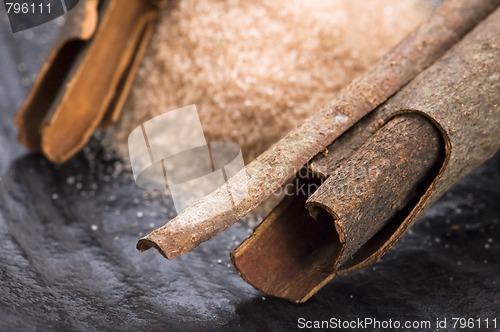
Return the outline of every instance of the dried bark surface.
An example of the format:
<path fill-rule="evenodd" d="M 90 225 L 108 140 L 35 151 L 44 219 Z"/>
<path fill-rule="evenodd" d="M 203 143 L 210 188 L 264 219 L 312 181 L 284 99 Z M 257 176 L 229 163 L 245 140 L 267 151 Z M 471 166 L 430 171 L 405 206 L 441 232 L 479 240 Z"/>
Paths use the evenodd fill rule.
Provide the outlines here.
<path fill-rule="evenodd" d="M 97 8 L 99 0 L 84 0 L 66 15 L 66 23 L 40 71 L 29 94 L 24 101 L 15 119 L 19 130 L 19 135 L 18 140 L 29 149 L 33 151 L 41 151 L 41 142 L 40 129 L 55 97 L 57 93 L 57 87 L 64 78 L 65 71 L 69 70 L 68 66 L 71 62 L 71 60 L 81 49 L 81 42 L 87 41 L 94 35 L 98 22 L 98 17 Z"/>
<path fill-rule="evenodd" d="M 165 257 L 171 259 L 189 251 L 223 231 L 275 192 L 315 155 L 324 149 L 359 120 L 396 92 L 424 69 L 430 65 L 495 8 L 500 4 L 498 0 L 471 1 L 459 0 L 451 0 L 439 7 L 431 18 L 385 56 L 373 69 L 344 89 L 332 102 L 261 155 L 230 180 L 226 185 L 195 203 L 165 225 L 139 240 L 137 247 L 141 252 L 154 247 Z M 221 199 L 225 198 L 226 186 L 233 188 L 240 186 L 249 188 L 249 195 L 229 210 L 220 208 Z"/>
<path fill-rule="evenodd" d="M 152 32 L 152 25 L 159 9 L 151 1 L 133 0 L 124 7 L 122 1 L 112 0 L 89 0 L 81 3 L 72 11 L 57 45 L 50 54 L 29 95 L 22 106 L 16 119 L 20 130 L 19 141 L 34 151 L 41 151 L 54 163 L 63 163 L 80 150 L 103 121 L 108 122 L 116 121 L 129 90 L 140 59 Z"/>
<path fill-rule="evenodd" d="M 405 114 L 395 117 L 379 130 L 350 158 L 339 166 L 307 201 L 306 206 L 314 219 L 325 218 L 334 223 L 342 246 L 334 265 L 338 266 L 344 263 L 350 258 L 391 219 L 396 217 L 413 201 L 421 196 L 429 184 L 425 180 L 433 179 L 442 163 L 444 155 L 444 143 L 438 129 L 426 118 L 418 114 Z"/>
<path fill-rule="evenodd" d="M 337 168 L 312 196 L 302 195 L 295 198 L 289 197 L 287 203 L 283 203 L 273 212 L 247 241 L 232 254 L 233 261 L 245 280 L 263 292 L 298 302 L 304 302 L 332 277 L 334 272 L 374 235 L 383 228 L 387 221 L 399 214 L 416 197 L 422 194 L 427 186 L 426 180 L 435 176 L 435 169 L 441 165 L 444 154 L 444 147 L 440 132 L 427 118 L 417 114 L 404 114 L 391 120 L 371 137 L 355 154 Z"/>
<path fill-rule="evenodd" d="M 319 170 L 318 165 L 335 164 L 317 174 L 331 176 L 309 199 L 307 204 L 314 216 L 327 216 L 327 220 L 334 220 L 337 234 L 338 252 L 332 254 L 319 245 L 317 249 L 330 255 L 330 276 L 318 268 L 310 280 L 324 278 L 319 284 L 302 283 L 298 286 L 292 283 L 299 276 L 283 274 L 280 263 L 285 259 L 294 264 L 293 252 L 274 248 L 274 243 L 287 242 L 282 237 L 297 236 L 284 232 L 273 232 L 283 226 L 305 222 L 296 220 L 295 216 L 309 218 L 296 206 L 292 216 L 283 203 L 268 217 L 256 231 L 234 254 L 234 261 L 241 275 L 259 289 L 271 287 L 272 294 L 297 302 L 305 301 L 336 274 L 343 273 L 366 266 L 381 257 L 415 221 L 418 216 L 456 182 L 481 163 L 490 158 L 500 147 L 500 94 L 500 42 L 498 32 L 500 28 L 500 9 L 497 9 L 441 59 L 419 75 L 411 82 L 372 114 L 361 121 L 348 133 L 330 147 L 328 155 L 319 157 L 313 163 L 313 169 Z M 435 148 L 428 149 L 423 130 L 417 130 L 408 137 L 404 129 L 391 138 L 393 149 L 365 151 L 366 145 L 379 137 L 388 128 L 397 119 L 406 113 L 423 115 L 437 126 L 444 143 L 444 159 L 436 158 Z M 382 167 L 382 173 L 388 176 L 386 180 L 381 182 L 379 176 L 364 178 L 351 171 L 341 172 L 346 167 L 372 164 Z M 369 194 L 358 196 L 337 192 L 342 183 L 355 186 L 359 182 L 368 184 Z M 268 276 L 272 281 L 274 274 L 288 279 L 290 288 L 274 288 L 264 280 L 251 279 L 257 272 Z M 257 248 L 266 254 L 267 265 L 259 267 L 257 263 L 262 256 L 255 257 Z M 325 260 L 312 257 L 313 262 L 309 261 L 310 266 L 325 266 Z M 381 163 L 382 158 L 390 157 L 392 153 L 396 153 L 396 161 Z M 405 170 L 390 169 L 402 163 L 411 167 Z M 428 180 L 429 172 L 422 169 L 420 163 L 425 164 L 434 176 Z M 308 242 L 307 233 L 302 229 L 302 241 Z M 413 196 L 414 188 L 419 188 L 422 183 L 427 185 L 417 190 L 418 196 Z M 253 254 L 250 264 L 246 254 Z M 411 168 L 421 173 L 412 175 Z M 360 136 L 366 140 L 359 146 Z M 394 120 L 379 128 L 395 116 Z M 311 222 L 308 227 L 314 228 L 315 224 Z M 298 255 L 310 255 L 306 251 Z M 404 140 L 410 145 L 401 145 Z M 441 166 L 435 171 L 436 164 Z"/>

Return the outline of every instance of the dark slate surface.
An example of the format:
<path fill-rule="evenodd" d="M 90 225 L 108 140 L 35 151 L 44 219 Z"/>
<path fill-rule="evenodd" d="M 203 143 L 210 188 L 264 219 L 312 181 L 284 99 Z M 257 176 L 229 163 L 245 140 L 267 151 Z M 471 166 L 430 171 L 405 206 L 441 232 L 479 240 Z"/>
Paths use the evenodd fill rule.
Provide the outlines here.
<path fill-rule="evenodd" d="M 58 25 L 58 21 L 12 35 L 4 14 L 0 14 L 0 325 L 0 331 L 97 330 L 296 330 L 298 319 L 325 320 L 336 317 L 344 320 L 369 317 L 381 320 L 431 320 L 434 328 L 435 318 L 447 318 L 449 330 L 451 317 L 497 318 L 500 325 L 500 153 L 462 181 L 437 203 L 417 225 L 377 264 L 355 273 L 335 279 L 306 304 L 295 305 L 279 299 L 267 298 L 242 281 L 230 264 L 228 252 L 248 235 L 248 227 L 242 222 L 191 253 L 169 263 L 154 251 L 141 254 L 134 249 L 137 238 L 170 218 L 173 211 L 166 198 L 154 199 L 130 182 L 130 174 L 117 172 L 120 165 L 104 153 L 97 142 L 63 167 L 54 167 L 39 156 L 28 154 L 17 142 L 12 117 L 27 93 L 33 78 L 49 49 Z"/>

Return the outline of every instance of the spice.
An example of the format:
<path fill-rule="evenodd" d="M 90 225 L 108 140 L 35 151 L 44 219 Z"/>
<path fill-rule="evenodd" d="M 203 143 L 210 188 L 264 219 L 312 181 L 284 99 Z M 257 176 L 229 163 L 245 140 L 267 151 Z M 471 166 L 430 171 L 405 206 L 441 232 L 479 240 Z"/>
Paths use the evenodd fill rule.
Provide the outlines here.
<path fill-rule="evenodd" d="M 82 0 L 68 15 L 67 21 L 61 32 L 59 39 L 46 60 L 34 85 L 16 117 L 20 133 L 19 141 L 31 150 L 43 152 L 48 159 L 55 163 L 63 163 L 83 148 L 96 129 L 104 123 L 116 121 L 129 90 L 144 49 L 152 33 L 152 26 L 159 11 L 158 6 L 164 0 L 136 1 L 129 1 L 126 6 L 122 0 Z"/>
<path fill-rule="evenodd" d="M 380 258 L 402 235 L 428 207 L 456 182 L 495 153 L 500 147 L 500 75 L 500 51 L 498 36 L 500 28 L 500 9 L 497 9 L 437 62 L 424 71 L 385 103 L 359 122 L 329 148 L 331 153 L 327 156 L 319 154 L 313 164 L 317 170 L 318 162 L 324 165 L 328 162 L 335 164 L 317 175 L 328 178 L 310 198 L 297 196 L 292 203 L 284 202 L 273 211 L 233 255 L 233 260 L 243 278 L 264 292 L 296 302 L 305 301 L 336 275 L 364 267 Z M 374 174 L 365 174 L 355 171 L 376 166 Z M 360 136 L 366 140 L 361 145 L 357 143 Z M 316 223 L 308 214 L 317 218 Z M 333 157 L 338 152 L 341 158 Z"/>
<path fill-rule="evenodd" d="M 374 134 L 349 158 L 341 163 L 323 184 L 313 194 L 298 190 L 267 217 L 264 222 L 248 240 L 233 253 L 233 262 L 245 280 L 265 293 L 300 302 L 305 301 L 344 264 L 349 264 L 356 253 L 363 252 L 362 247 L 393 218 L 404 211 L 409 202 L 421 196 L 441 165 L 444 154 L 444 146 L 439 130 L 426 118 L 418 114 L 405 114 L 395 117 Z M 303 179 L 300 186 L 318 182 L 317 179 Z"/>

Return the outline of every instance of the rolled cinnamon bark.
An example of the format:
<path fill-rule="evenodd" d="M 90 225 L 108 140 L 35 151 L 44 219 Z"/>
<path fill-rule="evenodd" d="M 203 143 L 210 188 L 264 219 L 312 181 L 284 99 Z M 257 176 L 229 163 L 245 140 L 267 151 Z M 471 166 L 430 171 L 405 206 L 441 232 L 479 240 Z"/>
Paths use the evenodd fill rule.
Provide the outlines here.
<path fill-rule="evenodd" d="M 296 302 L 304 302 L 334 276 L 368 265 L 385 253 L 426 208 L 441 196 L 450 186 L 493 155 L 500 147 L 500 36 L 500 12 L 498 8 L 441 59 L 419 75 L 388 101 L 358 123 L 328 148 L 329 153 L 316 157 L 311 166 L 318 176 L 329 177 L 307 201 L 306 205 L 319 220 L 315 223 L 300 203 L 305 201 L 306 197 L 295 197 L 293 203 L 283 201 L 233 254 L 233 261 L 243 278 L 264 292 Z M 377 173 L 363 177 L 351 169 L 375 164 Z M 344 185 L 348 188 L 359 185 L 367 191 L 359 195 L 338 189 Z M 303 249 L 303 243 L 311 243 L 307 250 Z M 438 136 L 442 143 L 435 145 Z M 284 268 L 294 273 L 285 273 Z M 414 115 L 412 120 L 406 113 Z"/>
<path fill-rule="evenodd" d="M 314 219 L 324 218 L 334 224 L 341 244 L 339 254 L 334 265 L 339 267 L 350 258 L 390 220 L 405 212 L 410 203 L 421 196 L 437 173 L 444 159 L 444 143 L 438 129 L 426 118 L 419 114 L 411 113 L 395 117 L 368 139 L 366 143 L 351 157 L 340 165 L 307 201 L 306 206 Z"/>
<path fill-rule="evenodd" d="M 233 261 L 245 280 L 265 293 L 301 302 L 309 297 L 321 285 L 326 282 L 338 267 L 350 258 L 392 218 L 403 212 L 407 204 L 423 193 L 422 189 L 428 186 L 428 179 L 433 179 L 444 157 L 444 145 L 439 130 L 424 116 L 417 114 L 404 114 L 396 117 L 371 136 L 357 152 L 338 167 L 309 199 L 305 190 L 295 190 L 300 194 L 279 206 L 244 244 L 233 253 Z M 310 216 L 304 206 L 309 208 Z"/>
<path fill-rule="evenodd" d="M 138 67 L 139 62 L 152 33 L 153 26 L 160 9 L 166 0 L 134 0 L 126 2 L 115 0 L 83 0 L 68 14 L 68 18 L 55 45 L 44 64 L 30 92 L 16 116 L 16 122 L 19 128 L 19 141 L 31 150 L 43 152 L 48 159 L 55 163 L 63 163 L 83 148 L 100 124 L 115 122 L 118 118 Z"/>

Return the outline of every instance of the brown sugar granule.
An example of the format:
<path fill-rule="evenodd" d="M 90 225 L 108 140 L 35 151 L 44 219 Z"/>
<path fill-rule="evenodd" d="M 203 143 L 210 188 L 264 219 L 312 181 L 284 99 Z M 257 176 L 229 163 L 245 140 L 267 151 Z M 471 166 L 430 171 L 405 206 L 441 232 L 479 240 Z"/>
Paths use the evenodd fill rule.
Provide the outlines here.
<path fill-rule="evenodd" d="M 431 6 L 429 2 L 414 0 L 330 0 L 289 0 L 285 1 L 265 0 L 246 1 L 242 0 L 183 0 L 174 2 L 163 14 L 142 63 L 119 124 L 111 131 L 113 146 L 123 157 L 127 158 L 127 137 L 134 128 L 156 115 L 191 104 L 196 104 L 206 136 L 209 141 L 219 140 L 235 142 L 241 146 L 246 162 L 250 161 L 327 102 L 344 86 L 362 73 L 430 14 Z"/>

